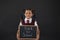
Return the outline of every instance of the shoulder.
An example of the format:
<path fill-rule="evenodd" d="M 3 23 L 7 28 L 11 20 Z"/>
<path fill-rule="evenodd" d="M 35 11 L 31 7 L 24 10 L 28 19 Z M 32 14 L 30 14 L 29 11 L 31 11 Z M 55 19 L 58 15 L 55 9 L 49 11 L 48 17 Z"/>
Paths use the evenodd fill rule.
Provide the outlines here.
<path fill-rule="evenodd" d="M 36 23 L 37 23 L 36 19 L 35 22 Z"/>

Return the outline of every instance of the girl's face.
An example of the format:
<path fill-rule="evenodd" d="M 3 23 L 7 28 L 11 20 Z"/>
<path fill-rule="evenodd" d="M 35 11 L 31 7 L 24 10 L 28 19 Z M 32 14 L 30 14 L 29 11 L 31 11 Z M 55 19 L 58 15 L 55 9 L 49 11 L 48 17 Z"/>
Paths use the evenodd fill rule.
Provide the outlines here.
<path fill-rule="evenodd" d="M 31 10 L 26 10 L 24 16 L 25 14 L 25 17 L 29 19 L 29 17 L 30 19 L 33 15 Z"/>

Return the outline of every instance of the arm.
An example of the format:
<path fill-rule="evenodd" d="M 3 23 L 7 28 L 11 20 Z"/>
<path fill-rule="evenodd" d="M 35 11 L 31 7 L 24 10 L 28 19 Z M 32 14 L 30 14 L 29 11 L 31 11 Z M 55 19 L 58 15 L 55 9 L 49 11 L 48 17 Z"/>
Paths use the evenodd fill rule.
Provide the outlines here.
<path fill-rule="evenodd" d="M 22 25 L 21 21 L 18 27 L 17 34 L 17 40 L 20 40 L 20 25 Z"/>
<path fill-rule="evenodd" d="M 37 26 L 37 36 L 36 40 L 39 40 L 40 36 L 40 31 L 38 27 L 39 27 L 37 23 L 37 21 L 35 21 L 35 26 Z"/>
<path fill-rule="evenodd" d="M 18 26 L 17 35 L 17 40 L 20 40 L 20 26 Z"/>
<path fill-rule="evenodd" d="M 37 36 L 36 40 L 39 40 L 40 36 L 40 31 L 37 25 Z"/>

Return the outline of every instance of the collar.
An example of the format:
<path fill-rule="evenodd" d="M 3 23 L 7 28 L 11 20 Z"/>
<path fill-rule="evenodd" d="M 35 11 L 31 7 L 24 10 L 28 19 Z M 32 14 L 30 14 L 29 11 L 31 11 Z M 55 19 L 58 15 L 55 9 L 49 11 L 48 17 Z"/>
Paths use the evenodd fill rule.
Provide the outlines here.
<path fill-rule="evenodd" d="M 26 19 L 28 18 L 25 18 L 25 22 L 26 24 L 28 19 L 29 21 L 30 24 L 32 22 L 32 18 Z"/>

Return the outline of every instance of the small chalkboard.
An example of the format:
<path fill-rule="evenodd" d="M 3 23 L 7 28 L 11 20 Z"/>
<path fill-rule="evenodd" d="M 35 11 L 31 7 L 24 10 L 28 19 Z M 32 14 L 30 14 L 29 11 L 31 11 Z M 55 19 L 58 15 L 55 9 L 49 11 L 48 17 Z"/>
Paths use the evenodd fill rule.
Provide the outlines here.
<path fill-rule="evenodd" d="M 36 38 L 36 33 L 37 27 L 35 26 L 20 26 L 20 38 Z"/>

